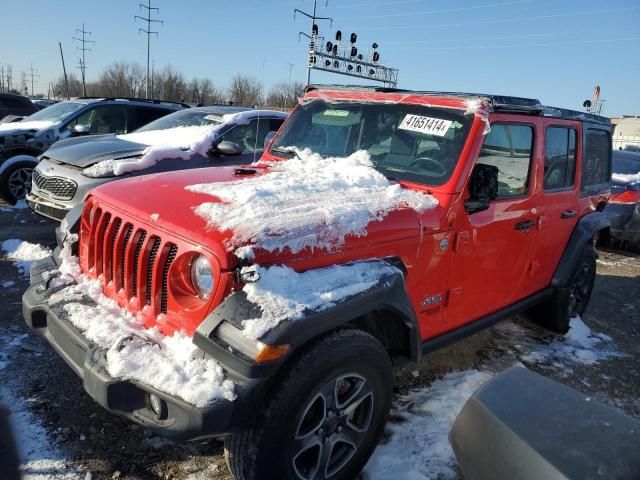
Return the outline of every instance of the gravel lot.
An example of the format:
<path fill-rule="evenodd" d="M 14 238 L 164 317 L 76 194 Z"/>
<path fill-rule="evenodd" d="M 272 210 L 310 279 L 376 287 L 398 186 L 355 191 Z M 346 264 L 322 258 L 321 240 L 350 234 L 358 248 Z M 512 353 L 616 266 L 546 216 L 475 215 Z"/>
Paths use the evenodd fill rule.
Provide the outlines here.
<path fill-rule="evenodd" d="M 104 411 L 85 394 L 81 382 L 45 342 L 28 331 L 22 320 L 20 298 L 28 283 L 27 276 L 0 252 L 0 259 L 0 372 L 0 401 L 12 409 L 21 433 L 26 463 L 27 478 L 140 479 L 229 479 L 222 453 L 222 442 L 214 440 L 202 445 L 177 445 L 166 441 L 141 428 Z M 600 251 L 597 280 L 590 305 L 583 319 L 593 331 L 609 335 L 613 340 L 602 342 L 605 353 L 596 364 L 588 365 L 572 362 L 562 354 L 562 337 L 552 335 L 521 318 L 517 317 L 426 357 L 421 363 L 398 372 L 395 390 L 398 396 L 397 407 L 403 407 L 402 396 L 413 389 L 427 387 L 450 372 L 478 369 L 489 372 L 497 372 L 519 361 L 532 369 L 581 391 L 635 417 L 640 418 L 640 255 L 622 251 Z M 54 223 L 37 217 L 27 209 L 8 209 L 0 206 L 0 240 L 19 239 L 52 247 Z M 368 471 L 362 477 L 376 479 L 375 472 Z M 400 423 L 401 418 L 394 415 L 391 422 Z"/>

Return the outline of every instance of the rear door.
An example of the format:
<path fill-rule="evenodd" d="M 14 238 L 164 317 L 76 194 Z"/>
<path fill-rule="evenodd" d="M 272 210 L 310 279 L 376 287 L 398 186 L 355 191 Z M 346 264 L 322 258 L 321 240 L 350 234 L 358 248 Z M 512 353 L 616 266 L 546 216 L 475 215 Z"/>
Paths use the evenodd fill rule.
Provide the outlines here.
<path fill-rule="evenodd" d="M 581 139 L 581 126 L 579 122 L 552 119 L 545 122 L 544 135 L 544 156 L 541 194 L 538 206 L 538 217 L 539 229 L 532 264 L 532 275 L 526 286 L 526 293 L 533 293 L 548 286 L 579 217 L 578 192 L 577 182 L 578 160 L 582 156 Z"/>
<path fill-rule="evenodd" d="M 498 195 L 487 210 L 470 214 L 460 205 L 461 214 L 456 224 L 456 235 L 453 247 L 451 268 L 444 317 L 446 331 L 500 309 L 518 299 L 530 267 L 531 251 L 536 235 L 537 216 L 535 183 L 536 127 L 540 120 L 529 117 L 516 117 L 512 115 L 495 115 L 490 131 L 485 138 L 477 162 L 495 166 L 499 169 L 498 182 Z"/>

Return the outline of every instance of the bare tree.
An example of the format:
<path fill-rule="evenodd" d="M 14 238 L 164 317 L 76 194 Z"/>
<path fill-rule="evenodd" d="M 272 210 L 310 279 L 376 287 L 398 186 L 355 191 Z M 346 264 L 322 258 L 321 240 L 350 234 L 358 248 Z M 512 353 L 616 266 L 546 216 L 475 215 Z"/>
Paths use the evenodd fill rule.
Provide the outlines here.
<path fill-rule="evenodd" d="M 272 86 L 268 93 L 266 102 L 267 106 L 277 108 L 292 108 L 296 105 L 299 98 L 303 95 L 305 86 L 303 82 L 296 82 L 288 83 L 283 81 Z"/>
<path fill-rule="evenodd" d="M 166 65 L 162 71 L 154 73 L 154 96 L 157 98 L 169 101 L 182 101 L 180 102 L 191 101 L 188 97 L 188 86 L 184 76 L 182 73 L 175 71 L 171 65 Z"/>
<path fill-rule="evenodd" d="M 232 78 L 229 90 L 230 99 L 235 105 L 250 106 L 257 106 L 262 104 L 263 88 L 262 84 L 256 78 L 237 74 Z"/>
<path fill-rule="evenodd" d="M 82 82 L 73 73 L 69 73 L 68 77 L 69 89 L 69 95 L 72 97 L 82 96 Z M 66 90 L 65 79 L 63 75 L 53 82 L 53 91 L 55 96 L 59 98 L 66 96 Z"/>

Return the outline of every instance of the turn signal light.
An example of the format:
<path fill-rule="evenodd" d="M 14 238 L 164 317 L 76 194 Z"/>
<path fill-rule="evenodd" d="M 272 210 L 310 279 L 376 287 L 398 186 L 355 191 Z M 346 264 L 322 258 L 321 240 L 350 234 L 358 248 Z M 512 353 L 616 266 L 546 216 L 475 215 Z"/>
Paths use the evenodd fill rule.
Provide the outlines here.
<path fill-rule="evenodd" d="M 290 350 L 290 346 L 285 344 L 286 345 L 282 345 L 272 346 L 266 345 L 262 348 L 258 354 L 255 359 L 258 364 L 274 361 L 279 359 L 285 355 Z"/>

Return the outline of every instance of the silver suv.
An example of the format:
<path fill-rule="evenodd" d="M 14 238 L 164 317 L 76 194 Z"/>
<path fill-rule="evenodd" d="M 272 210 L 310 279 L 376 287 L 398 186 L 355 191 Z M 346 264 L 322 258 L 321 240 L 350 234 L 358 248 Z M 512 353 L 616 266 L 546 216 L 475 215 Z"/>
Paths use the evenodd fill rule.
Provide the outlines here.
<path fill-rule="evenodd" d="M 224 106 L 211 106 L 186 109 L 163 117 L 129 134 L 70 139 L 58 142 L 40 157 L 40 162 L 34 171 L 31 191 L 27 196 L 27 203 L 35 212 L 53 219 L 61 220 L 71 208 L 82 202 L 90 190 L 101 184 L 126 177 L 169 171 L 217 166 L 249 164 L 259 158 L 270 133 L 277 131 L 287 116 L 283 112 Z"/>

